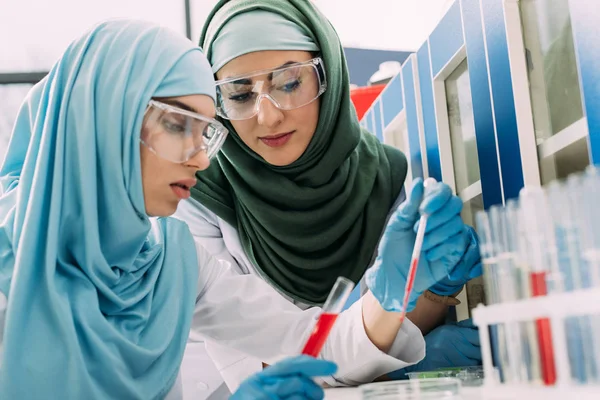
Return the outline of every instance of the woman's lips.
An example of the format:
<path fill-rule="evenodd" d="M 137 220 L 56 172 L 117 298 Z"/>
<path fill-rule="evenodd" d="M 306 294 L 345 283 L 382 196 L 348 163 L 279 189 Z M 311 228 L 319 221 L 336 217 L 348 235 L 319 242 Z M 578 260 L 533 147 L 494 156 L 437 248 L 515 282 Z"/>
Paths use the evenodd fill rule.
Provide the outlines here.
<path fill-rule="evenodd" d="M 186 199 L 190 197 L 191 193 L 189 189 L 175 184 L 171 184 L 170 186 L 173 191 L 178 198 L 182 199 Z"/>
<path fill-rule="evenodd" d="M 294 131 L 290 132 L 284 133 L 259 138 L 263 143 L 270 147 L 280 147 L 286 144 L 289 140 L 294 132 Z"/>
<path fill-rule="evenodd" d="M 191 195 L 190 188 L 196 184 L 196 179 L 184 179 L 169 185 L 177 197 L 181 199 L 188 199 Z"/>

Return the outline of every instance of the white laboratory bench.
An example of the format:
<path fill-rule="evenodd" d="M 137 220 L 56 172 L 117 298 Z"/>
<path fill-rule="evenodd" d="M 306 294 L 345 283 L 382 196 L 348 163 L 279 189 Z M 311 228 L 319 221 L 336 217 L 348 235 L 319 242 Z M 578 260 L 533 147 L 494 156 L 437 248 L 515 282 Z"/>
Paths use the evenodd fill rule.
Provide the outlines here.
<path fill-rule="evenodd" d="M 325 390 L 325 400 L 362 400 L 361 393 L 359 388 L 332 388 Z M 481 390 L 480 388 L 466 387 L 462 387 L 460 400 L 482 400 Z"/>
<path fill-rule="evenodd" d="M 600 399 L 600 386 L 590 386 L 586 387 L 568 387 L 563 389 L 557 388 L 538 388 L 534 389 L 525 387 L 521 388 L 516 387 L 504 388 L 493 388 L 484 395 L 483 391 L 483 387 L 461 387 L 461 395 L 456 399 L 465 400 L 562 400 L 570 398 L 578 400 L 596 400 Z M 361 393 L 359 388 L 333 388 L 325 390 L 325 400 L 362 400 Z"/>

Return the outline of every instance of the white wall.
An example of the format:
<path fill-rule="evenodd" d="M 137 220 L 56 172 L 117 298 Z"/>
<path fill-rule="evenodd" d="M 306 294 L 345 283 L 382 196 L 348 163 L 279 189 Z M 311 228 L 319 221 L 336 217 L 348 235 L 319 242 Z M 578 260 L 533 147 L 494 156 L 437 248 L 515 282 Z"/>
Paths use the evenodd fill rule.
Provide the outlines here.
<path fill-rule="evenodd" d="M 0 0 L 0 72 L 47 71 L 71 41 L 98 21 L 113 17 L 135 17 L 150 20 L 170 27 L 185 35 L 184 0 L 107 0 L 100 2 L 84 0 Z M 350 47 L 413 51 L 420 46 L 454 0 L 313 0 L 334 25 L 344 46 Z M 4 155 L 16 111 L 20 105 L 25 87 L 0 87 L 0 163 Z M 192 20 L 192 37 L 197 41 L 202 23 L 217 0 L 191 0 Z"/>
<path fill-rule="evenodd" d="M 412 51 L 418 49 L 445 13 L 454 0 L 312 0 L 331 21 L 339 35 L 344 46 L 349 47 Z M 199 36 L 201 24 L 217 0 L 192 0 L 192 7 L 194 15 L 193 34 L 194 39 Z"/>

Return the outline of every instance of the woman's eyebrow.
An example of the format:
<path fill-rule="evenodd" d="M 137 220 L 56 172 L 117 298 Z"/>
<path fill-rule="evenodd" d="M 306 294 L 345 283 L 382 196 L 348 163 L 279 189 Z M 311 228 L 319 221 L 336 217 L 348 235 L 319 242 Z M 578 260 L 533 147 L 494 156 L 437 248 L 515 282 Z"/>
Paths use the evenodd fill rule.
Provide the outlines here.
<path fill-rule="evenodd" d="M 243 85 L 250 85 L 252 84 L 252 80 L 248 78 L 245 78 L 235 79 L 236 76 L 242 76 L 246 74 L 238 74 L 240 75 L 235 75 L 223 77 L 221 80 L 227 80 L 231 79 L 233 81 L 228 83 L 233 83 Z M 278 69 L 286 67 L 290 65 L 296 64 L 300 61 L 290 60 L 278 66 L 270 69 Z M 271 80 L 274 72 L 270 72 L 268 76 L 269 80 Z M 252 72 L 248 73 L 252 74 Z"/>
<path fill-rule="evenodd" d="M 199 114 L 199 112 L 194 108 L 193 107 L 182 102 L 177 100 L 167 99 L 163 99 L 165 100 L 161 100 L 162 102 L 182 109 L 188 111 Z"/>

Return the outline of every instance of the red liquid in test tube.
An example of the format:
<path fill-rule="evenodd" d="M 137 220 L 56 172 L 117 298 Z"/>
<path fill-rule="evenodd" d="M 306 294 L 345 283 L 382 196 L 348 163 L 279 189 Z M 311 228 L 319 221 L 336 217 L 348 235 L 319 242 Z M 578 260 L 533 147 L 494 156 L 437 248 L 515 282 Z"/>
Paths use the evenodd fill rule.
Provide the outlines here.
<path fill-rule="evenodd" d="M 536 324 L 538 337 L 538 343 L 541 361 L 542 379 L 546 385 L 552 385 L 557 381 L 554 357 L 554 353 L 552 345 L 552 337 L 550 320 L 546 318 L 535 320 Z M 547 296 L 546 277 L 546 272 L 533 272 L 530 275 L 531 281 L 532 295 L 535 296 Z"/>
<path fill-rule="evenodd" d="M 307 341 L 301 354 L 309 355 L 313 357 L 317 357 L 321 350 L 339 314 L 322 313 L 319 318 L 311 335 Z"/>
<path fill-rule="evenodd" d="M 342 310 L 348 298 L 354 287 L 354 283 L 346 278 L 339 277 L 333 287 L 322 309 L 322 313 L 317 321 L 315 326 L 310 336 L 306 342 L 301 354 L 317 357 L 325 343 L 334 324 L 339 314 Z"/>
<path fill-rule="evenodd" d="M 531 263 L 529 273 L 531 292 L 532 297 L 548 296 L 548 289 L 546 281 L 548 274 L 552 272 L 557 272 L 558 268 L 556 257 L 550 250 L 556 248 L 552 215 L 550 209 L 546 192 L 541 187 L 524 187 L 520 193 L 523 223 L 525 230 L 525 237 Z M 545 385 L 555 385 L 557 377 L 552 336 L 551 321 L 547 318 L 536 318 L 535 322 L 537 333 L 542 379 Z"/>

